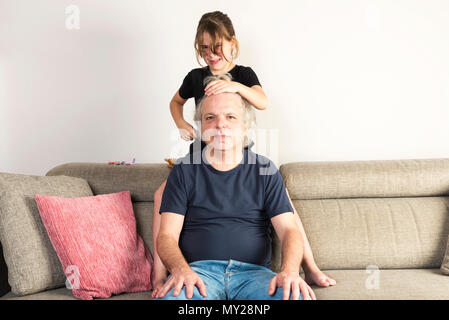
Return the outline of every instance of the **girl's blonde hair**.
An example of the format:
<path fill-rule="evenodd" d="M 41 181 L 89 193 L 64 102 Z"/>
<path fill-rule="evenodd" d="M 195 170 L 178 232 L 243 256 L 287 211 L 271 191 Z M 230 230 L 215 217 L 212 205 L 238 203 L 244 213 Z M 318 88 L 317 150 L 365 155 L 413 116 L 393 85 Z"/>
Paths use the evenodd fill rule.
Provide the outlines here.
<path fill-rule="evenodd" d="M 234 28 L 232 22 L 229 17 L 225 14 L 219 11 L 213 11 L 215 12 L 210 12 L 203 15 L 200 20 L 197 28 L 197 32 L 195 37 L 194 46 L 196 54 L 196 59 L 201 66 L 200 57 L 202 57 L 200 46 L 200 42 L 202 38 L 204 32 L 206 32 L 210 35 L 212 40 L 211 47 L 211 51 L 215 54 L 217 54 L 217 50 L 216 45 L 220 43 L 220 40 L 225 39 L 228 41 L 234 40 L 235 45 L 235 49 L 232 53 L 232 59 L 236 59 L 238 57 L 239 49 L 239 45 L 237 40 L 235 34 Z M 226 60 L 228 59 L 224 57 Z"/>

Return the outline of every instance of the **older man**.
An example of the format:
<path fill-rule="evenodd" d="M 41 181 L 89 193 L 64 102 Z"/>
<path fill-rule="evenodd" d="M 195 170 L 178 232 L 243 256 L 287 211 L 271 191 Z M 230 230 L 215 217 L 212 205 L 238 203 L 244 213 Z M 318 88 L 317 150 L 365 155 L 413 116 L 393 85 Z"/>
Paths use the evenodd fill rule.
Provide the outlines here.
<path fill-rule="evenodd" d="M 173 299 L 254 299 L 258 300 L 315 298 L 312 290 L 300 276 L 298 272 L 303 254 L 303 240 L 295 219 L 281 176 L 271 161 L 245 148 L 246 142 L 247 124 L 254 118 L 253 109 L 239 94 L 223 93 L 204 97 L 198 106 L 196 119 L 201 120 L 201 132 L 207 146 L 202 150 L 201 163 L 192 162 L 192 154 L 187 155 L 174 166 L 168 178 L 160 211 L 162 219 L 157 242 L 157 250 L 170 275 L 156 298 Z M 281 270 L 277 275 L 269 269 L 271 253 L 270 222 L 273 226 L 282 244 L 282 263 Z"/>

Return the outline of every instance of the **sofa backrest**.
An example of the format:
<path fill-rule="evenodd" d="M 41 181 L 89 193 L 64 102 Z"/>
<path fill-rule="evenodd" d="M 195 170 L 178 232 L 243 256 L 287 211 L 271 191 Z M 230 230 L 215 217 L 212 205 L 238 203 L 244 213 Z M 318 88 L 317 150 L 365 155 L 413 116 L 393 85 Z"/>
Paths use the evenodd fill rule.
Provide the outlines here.
<path fill-rule="evenodd" d="M 381 268 L 439 268 L 443 259 L 449 232 L 449 159 L 412 159 L 402 160 L 345 161 L 337 162 L 298 162 L 281 165 L 280 170 L 293 203 L 302 221 L 317 264 L 322 270 L 337 269 L 364 269 L 370 266 Z"/>
<path fill-rule="evenodd" d="M 134 164 L 128 167 L 123 165 L 111 165 L 100 163 L 68 163 L 55 167 L 45 174 L 48 176 L 63 175 L 83 178 L 88 181 L 94 195 L 113 193 L 128 190 L 130 191 L 134 211 L 136 218 L 137 230 L 150 251 L 153 252 L 152 226 L 153 222 L 153 197 L 155 192 L 167 177 L 170 171 L 166 164 Z"/>

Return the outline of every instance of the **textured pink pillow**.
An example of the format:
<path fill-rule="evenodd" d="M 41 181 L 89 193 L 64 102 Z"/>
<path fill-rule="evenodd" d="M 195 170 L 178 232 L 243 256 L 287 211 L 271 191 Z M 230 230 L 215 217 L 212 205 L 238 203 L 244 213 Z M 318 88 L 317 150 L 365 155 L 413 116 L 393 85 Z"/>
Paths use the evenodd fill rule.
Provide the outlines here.
<path fill-rule="evenodd" d="M 65 198 L 53 196 L 35 195 L 39 211 L 47 232 L 69 280 L 72 284 L 72 291 L 75 297 L 90 300 L 94 297 L 107 298 L 114 294 L 125 292 L 136 292 L 152 290 L 151 275 L 153 260 L 141 237 L 137 234 L 136 223 L 129 190 L 117 193 L 76 198 Z"/>

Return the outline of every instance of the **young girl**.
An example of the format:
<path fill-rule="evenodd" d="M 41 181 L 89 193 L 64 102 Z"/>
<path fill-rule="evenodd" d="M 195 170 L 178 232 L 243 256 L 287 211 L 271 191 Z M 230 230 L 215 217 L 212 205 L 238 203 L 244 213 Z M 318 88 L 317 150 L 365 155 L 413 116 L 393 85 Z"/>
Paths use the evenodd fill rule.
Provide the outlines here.
<path fill-rule="evenodd" d="M 218 11 L 203 14 L 199 22 L 194 44 L 197 60 L 200 65 L 200 57 L 205 61 L 206 67 L 194 69 L 187 74 L 181 86 L 170 102 L 170 111 L 182 138 L 187 141 L 197 138 L 194 128 L 183 118 L 183 107 L 188 98 L 194 97 L 196 105 L 203 95 L 211 95 L 226 92 L 238 93 L 252 104 L 256 109 L 263 110 L 267 108 L 268 100 L 258 80 L 257 76 L 251 68 L 234 64 L 234 60 L 238 56 L 239 48 L 232 23 L 228 16 Z M 164 182 L 155 193 L 154 198 L 153 237 L 154 248 L 153 253 L 154 259 L 153 282 L 153 297 L 155 297 L 167 278 L 167 271 L 157 253 L 157 238 L 160 226 L 160 216 L 159 211 L 166 182 Z M 304 257 L 302 266 L 305 272 L 306 280 L 309 284 L 316 284 L 322 286 L 334 285 L 336 282 L 322 273 L 316 265 L 301 222 L 295 210 L 296 219 L 304 239 Z M 224 74 L 229 73 L 234 81 L 219 80 L 211 82 L 204 89 L 203 81 L 207 76 Z M 192 144 L 190 149 L 192 153 Z"/>

